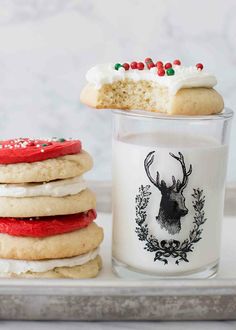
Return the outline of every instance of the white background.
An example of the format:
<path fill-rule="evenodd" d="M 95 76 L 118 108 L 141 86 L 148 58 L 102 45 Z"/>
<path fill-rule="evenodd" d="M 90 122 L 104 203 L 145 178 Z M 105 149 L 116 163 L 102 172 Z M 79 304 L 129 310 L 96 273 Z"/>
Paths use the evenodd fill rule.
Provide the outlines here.
<path fill-rule="evenodd" d="M 230 0 L 116 0 L 0 0 L 0 137 L 25 136 L 70 136 L 82 139 L 84 146 L 94 156 L 96 165 L 94 171 L 90 173 L 90 178 L 102 180 L 110 179 L 111 133 L 111 114 L 107 112 L 91 110 L 79 103 L 79 93 L 85 82 L 85 74 L 88 68 L 97 63 L 104 62 L 122 62 L 130 60 L 142 60 L 148 56 L 158 59 L 171 60 L 178 58 L 187 65 L 203 62 L 207 70 L 215 73 L 218 78 L 218 90 L 223 94 L 227 107 L 236 108 L 236 0 Z M 236 180 L 236 122 L 234 120 L 228 181 Z"/>

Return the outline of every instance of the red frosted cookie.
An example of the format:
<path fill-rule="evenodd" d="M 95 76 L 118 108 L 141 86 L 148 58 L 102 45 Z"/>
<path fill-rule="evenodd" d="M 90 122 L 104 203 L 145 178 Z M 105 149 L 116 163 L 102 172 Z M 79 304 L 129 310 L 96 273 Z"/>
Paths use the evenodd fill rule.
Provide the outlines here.
<path fill-rule="evenodd" d="M 20 138 L 15 139 L 0 141 L 0 164 L 28 163 L 36 162 L 67 155 L 75 154 L 80 153 L 82 148 L 80 140 L 66 140 L 62 138 L 60 139 L 54 139 L 46 140 L 38 139 Z"/>
<path fill-rule="evenodd" d="M 53 216 L 36 218 L 12 218 L 0 217 L 0 233 L 9 235 L 14 236 L 39 237 L 44 237 L 66 233 L 81 229 L 86 227 L 95 219 L 97 215 L 95 210 L 90 210 L 86 212 L 68 215 Z"/>

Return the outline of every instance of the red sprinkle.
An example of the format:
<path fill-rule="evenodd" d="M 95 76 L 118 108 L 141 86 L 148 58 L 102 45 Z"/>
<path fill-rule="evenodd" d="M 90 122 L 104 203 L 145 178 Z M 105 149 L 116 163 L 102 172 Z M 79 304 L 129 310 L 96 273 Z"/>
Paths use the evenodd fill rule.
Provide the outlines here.
<path fill-rule="evenodd" d="M 146 58 L 145 61 L 146 64 L 150 62 L 153 62 L 151 58 Z"/>
<path fill-rule="evenodd" d="M 163 62 L 162 61 L 158 61 L 156 64 L 157 69 L 158 68 L 162 68 L 163 66 Z"/>
<path fill-rule="evenodd" d="M 164 76 L 165 74 L 165 70 L 163 68 L 159 68 L 157 72 L 159 76 Z"/>
<path fill-rule="evenodd" d="M 147 66 L 149 70 L 150 69 L 154 67 L 155 67 L 155 65 L 152 60 L 151 58 L 147 58 L 146 57 L 145 62 Z"/>
<path fill-rule="evenodd" d="M 139 70 L 143 70 L 144 68 L 144 63 L 140 62 L 138 63 L 137 64 L 137 69 Z"/>
<path fill-rule="evenodd" d="M 150 69 L 156 66 L 155 65 L 153 62 L 151 62 L 147 64 L 148 69 Z"/>
<path fill-rule="evenodd" d="M 202 70 L 203 68 L 203 64 L 201 63 L 197 63 L 199 64 L 196 64 L 197 69 Z"/>
<path fill-rule="evenodd" d="M 168 62 L 168 63 L 165 64 L 165 69 L 167 69 L 172 68 L 172 64 Z"/>
<path fill-rule="evenodd" d="M 43 217 L 35 218 L 36 217 L 28 218 L 20 218 L 4 217 L 0 217 L 0 233 L 7 234 L 13 236 L 38 237 L 44 237 L 56 235 L 74 231 L 87 227 L 96 217 L 96 211 L 92 209 L 90 211 L 75 214 L 67 215 L 63 215 Z"/>
<path fill-rule="evenodd" d="M 128 63 L 124 63 L 122 66 L 126 71 L 129 70 L 130 66 Z"/>
<path fill-rule="evenodd" d="M 177 59 L 173 61 L 173 64 L 176 65 L 181 65 L 181 61 Z"/>
<path fill-rule="evenodd" d="M 132 69 L 137 69 L 137 62 L 133 61 L 135 62 L 130 63 L 132 64 L 130 65 Z"/>

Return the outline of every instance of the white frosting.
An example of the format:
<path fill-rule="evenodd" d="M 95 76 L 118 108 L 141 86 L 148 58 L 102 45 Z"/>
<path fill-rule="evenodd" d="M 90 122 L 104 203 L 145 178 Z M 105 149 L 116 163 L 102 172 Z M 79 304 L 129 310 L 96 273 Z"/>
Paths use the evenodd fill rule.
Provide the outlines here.
<path fill-rule="evenodd" d="M 97 256 L 99 252 L 99 248 L 85 254 L 71 258 L 55 259 L 40 261 L 28 261 L 24 260 L 4 259 L 0 259 L 0 273 L 4 274 L 9 273 L 21 274 L 29 271 L 32 272 L 45 272 L 53 269 L 57 267 L 72 267 L 82 265 L 92 260 Z"/>
<path fill-rule="evenodd" d="M 59 180 L 49 182 L 41 183 L 35 183 L 13 184 L 0 184 L 0 197 L 24 197 L 45 196 L 49 196 L 60 197 L 64 196 L 77 194 L 86 189 L 86 181 L 80 176 L 69 179 Z"/>
<path fill-rule="evenodd" d="M 114 70 L 114 64 L 108 63 L 94 66 L 87 72 L 86 77 L 87 81 L 92 84 L 98 89 L 104 84 L 112 83 L 119 80 L 130 79 L 135 81 L 144 80 L 149 80 L 157 83 L 163 86 L 166 86 L 169 90 L 170 94 L 176 94 L 177 91 L 182 88 L 203 87 L 211 88 L 217 84 L 217 81 L 214 75 L 208 73 L 203 70 L 202 71 L 197 69 L 196 66 L 185 67 L 181 65 L 174 65 L 173 68 L 175 70 L 175 74 L 172 76 L 158 76 L 156 67 L 150 70 L 146 68 L 146 65 L 144 70 L 136 70 L 129 69 L 126 72 L 122 66 L 119 70 Z"/>

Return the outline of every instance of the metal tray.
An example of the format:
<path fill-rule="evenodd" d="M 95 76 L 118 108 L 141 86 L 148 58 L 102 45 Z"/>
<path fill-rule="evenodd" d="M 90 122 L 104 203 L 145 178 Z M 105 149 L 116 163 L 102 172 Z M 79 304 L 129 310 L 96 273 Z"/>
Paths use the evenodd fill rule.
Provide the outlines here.
<path fill-rule="evenodd" d="M 0 319 L 21 320 L 211 320 L 236 319 L 236 247 L 235 234 L 236 230 L 235 201 L 236 189 L 232 186 L 227 189 L 226 200 L 226 214 L 223 224 L 223 237 L 220 269 L 218 275 L 214 279 L 202 280 L 169 280 L 133 281 L 116 278 L 111 271 L 111 214 L 100 212 L 97 221 L 105 228 L 105 240 L 100 251 L 104 261 L 104 267 L 97 279 L 85 280 L 22 280 L 0 279 Z M 109 184 L 94 184 L 95 189 L 98 195 L 99 210 L 110 210 Z"/>

